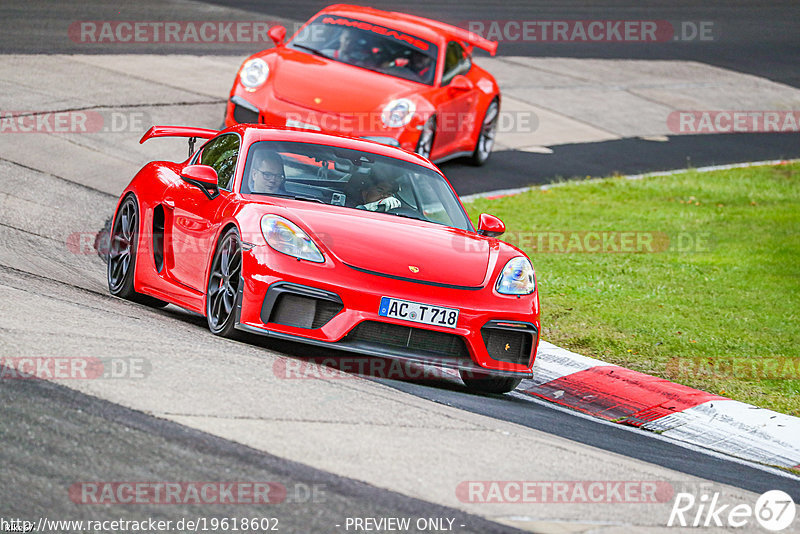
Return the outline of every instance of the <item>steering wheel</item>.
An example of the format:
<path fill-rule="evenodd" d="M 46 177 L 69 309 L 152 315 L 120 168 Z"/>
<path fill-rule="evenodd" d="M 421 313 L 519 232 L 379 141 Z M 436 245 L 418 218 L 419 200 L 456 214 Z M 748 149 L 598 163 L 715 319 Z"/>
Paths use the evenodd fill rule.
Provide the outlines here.
<path fill-rule="evenodd" d="M 400 206 L 400 207 L 389 210 L 386 213 L 412 218 L 420 220 L 428 220 L 423 216 L 416 210 L 412 208 L 404 206 Z"/>

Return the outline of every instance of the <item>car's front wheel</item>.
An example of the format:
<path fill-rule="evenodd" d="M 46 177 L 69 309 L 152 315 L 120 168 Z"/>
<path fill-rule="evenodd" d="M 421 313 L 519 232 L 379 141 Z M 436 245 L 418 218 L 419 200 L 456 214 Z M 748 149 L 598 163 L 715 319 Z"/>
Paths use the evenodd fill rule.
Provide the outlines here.
<path fill-rule="evenodd" d="M 118 297 L 155 307 L 166 307 L 167 302 L 136 292 L 134 288 L 134 281 L 139 234 L 139 210 L 137 201 L 133 194 L 129 194 L 122 202 L 114 218 L 109 237 L 107 268 L 107 280 L 110 293 Z"/>
<path fill-rule="evenodd" d="M 494 145 L 497 127 L 499 112 L 499 105 L 497 100 L 493 100 L 487 109 L 481 126 L 481 130 L 471 158 L 471 164 L 478 166 L 485 164 L 491 154 Z"/>
<path fill-rule="evenodd" d="M 501 394 L 513 391 L 521 382 L 521 378 L 503 376 L 499 376 L 468 370 L 460 370 L 460 375 L 462 380 L 469 390 L 476 393 L 489 394 Z"/>
<path fill-rule="evenodd" d="M 231 338 L 237 334 L 235 329 L 239 288 L 242 283 L 241 276 L 242 250 L 240 237 L 236 228 L 230 228 L 222 236 L 215 252 L 208 281 L 206 304 L 206 315 L 209 328 L 215 335 Z"/>

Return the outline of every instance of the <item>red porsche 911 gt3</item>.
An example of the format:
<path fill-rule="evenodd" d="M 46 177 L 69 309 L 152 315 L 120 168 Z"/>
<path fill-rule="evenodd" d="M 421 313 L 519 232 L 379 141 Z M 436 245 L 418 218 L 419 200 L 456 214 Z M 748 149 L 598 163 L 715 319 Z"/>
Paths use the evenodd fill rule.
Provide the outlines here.
<path fill-rule="evenodd" d="M 271 28 L 269 34 L 277 47 L 254 54 L 243 63 L 232 86 L 224 124 L 255 123 L 337 132 L 370 139 L 416 152 L 436 162 L 467 155 L 476 166 L 485 163 L 493 149 L 500 104 L 500 91 L 493 76 L 472 62 L 472 48 L 477 47 L 494 54 L 498 45 L 466 30 L 417 16 L 347 5 L 335 5 L 324 9 L 313 17 L 285 44 L 286 30 L 281 25 Z"/>
<path fill-rule="evenodd" d="M 183 163 L 153 161 L 142 168 L 123 191 L 113 219 L 108 256 L 108 283 L 111 294 L 157 307 L 171 303 L 204 315 L 213 334 L 232 337 L 238 330 L 375 356 L 400 359 L 458 369 L 464 382 L 474 391 L 499 393 L 513 390 L 522 378 L 531 376 L 540 334 L 538 291 L 532 264 L 522 251 L 496 238 L 506 230 L 501 220 L 483 213 L 476 230 L 445 176 L 424 157 L 376 142 L 302 130 L 238 124 L 223 131 L 155 125 L 141 139 L 176 136 L 209 140 Z"/>

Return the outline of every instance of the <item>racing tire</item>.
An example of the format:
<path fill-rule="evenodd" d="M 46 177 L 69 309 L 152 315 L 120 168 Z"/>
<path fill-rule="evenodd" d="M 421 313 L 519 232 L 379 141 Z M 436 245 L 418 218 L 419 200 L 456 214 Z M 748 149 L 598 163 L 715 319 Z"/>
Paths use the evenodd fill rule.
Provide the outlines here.
<path fill-rule="evenodd" d="M 208 325 L 211 332 L 216 335 L 228 338 L 239 338 L 239 333 L 235 328 L 238 318 L 238 305 L 239 291 L 243 283 L 241 275 L 242 255 L 242 247 L 238 231 L 234 228 L 229 228 L 219 240 L 212 263 L 207 286 L 206 301 L 206 316 Z"/>
<path fill-rule="evenodd" d="M 430 160 L 430 157 L 436 132 L 436 117 L 433 116 L 428 119 L 424 125 L 419 138 L 415 152 L 420 155 Z"/>
<path fill-rule="evenodd" d="M 480 132 L 472 155 L 470 159 L 470 163 L 475 166 L 482 166 L 487 162 L 491 154 L 495 141 L 499 111 L 499 104 L 495 98 L 489 105 L 483 119 Z"/>
<path fill-rule="evenodd" d="M 166 306 L 167 302 L 136 292 L 134 288 L 134 282 L 139 232 L 139 211 L 138 204 L 134 195 L 129 193 L 124 199 L 116 213 L 112 223 L 109 239 L 107 258 L 107 280 L 110 293 L 115 296 L 132 301 L 158 308 Z"/>
<path fill-rule="evenodd" d="M 489 374 L 481 373 L 469 370 L 459 370 L 462 381 L 471 392 L 483 394 L 503 394 L 513 391 L 521 382 L 521 378 L 502 376 L 496 376 Z"/>

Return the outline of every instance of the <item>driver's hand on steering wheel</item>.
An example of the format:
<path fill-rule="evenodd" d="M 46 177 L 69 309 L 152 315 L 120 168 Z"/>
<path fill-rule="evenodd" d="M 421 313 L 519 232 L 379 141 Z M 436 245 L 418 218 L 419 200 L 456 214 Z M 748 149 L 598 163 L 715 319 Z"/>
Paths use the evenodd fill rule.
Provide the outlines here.
<path fill-rule="evenodd" d="M 371 211 L 377 211 L 386 212 L 392 209 L 401 207 L 401 202 L 395 196 L 389 196 L 382 199 L 372 202 L 367 203 L 356 207 L 365 209 Z"/>
<path fill-rule="evenodd" d="M 379 208 L 382 207 L 384 212 L 388 211 L 392 209 L 398 208 L 401 206 L 401 202 L 397 198 L 393 196 L 389 196 L 376 202 L 378 203 Z"/>

